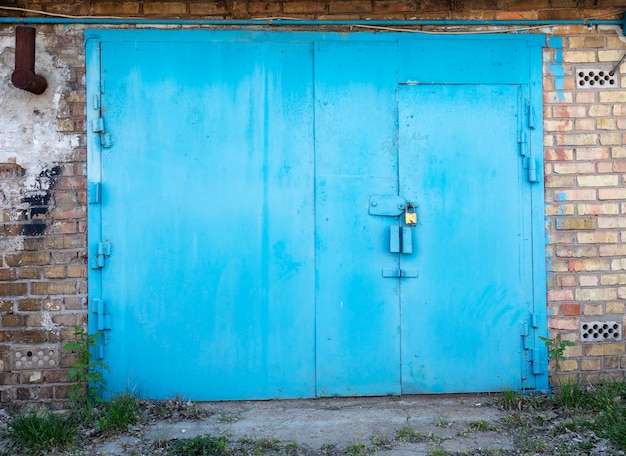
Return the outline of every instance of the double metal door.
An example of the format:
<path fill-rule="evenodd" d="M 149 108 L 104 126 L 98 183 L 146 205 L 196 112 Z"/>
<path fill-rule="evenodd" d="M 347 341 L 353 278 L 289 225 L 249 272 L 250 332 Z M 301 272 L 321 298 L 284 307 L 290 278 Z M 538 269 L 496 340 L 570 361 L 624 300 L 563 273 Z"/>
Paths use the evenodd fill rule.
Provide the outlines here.
<path fill-rule="evenodd" d="M 393 35 L 348 37 L 325 34 L 240 32 L 96 31 L 88 45 L 90 138 L 90 247 L 94 261 L 90 279 L 93 330 L 103 329 L 102 355 L 110 367 L 109 384 L 113 390 L 136 384 L 147 397 L 164 397 L 179 393 L 195 399 L 236 399 L 481 391 L 541 387 L 545 380 L 531 346 L 543 322 L 536 308 L 542 285 L 533 274 L 538 241 L 533 213 L 539 203 L 532 183 L 528 125 L 529 81 L 491 80 L 420 81 L 411 75 L 422 68 L 412 54 L 441 52 L 442 45 Z M 492 42 L 497 52 L 530 53 L 528 43 Z M 407 225 L 403 214 L 414 205 L 418 223 Z"/>

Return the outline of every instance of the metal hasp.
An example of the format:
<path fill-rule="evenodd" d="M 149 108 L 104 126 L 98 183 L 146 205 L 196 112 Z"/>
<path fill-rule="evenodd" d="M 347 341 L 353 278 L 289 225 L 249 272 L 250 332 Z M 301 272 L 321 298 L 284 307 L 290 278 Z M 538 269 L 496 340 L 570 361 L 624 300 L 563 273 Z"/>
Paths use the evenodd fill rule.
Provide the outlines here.
<path fill-rule="evenodd" d="M 47 82 L 45 78 L 39 75 L 35 74 L 35 28 L 30 27 L 18 26 L 16 30 L 15 70 L 12 74 L 11 78 L 13 85 L 17 88 L 25 90 L 34 94 L 41 94 L 47 89 Z"/>
<path fill-rule="evenodd" d="M 406 200 L 398 195 L 390 194 L 372 194 L 369 198 L 369 215 L 391 216 L 394 217 L 401 215 L 407 205 Z"/>

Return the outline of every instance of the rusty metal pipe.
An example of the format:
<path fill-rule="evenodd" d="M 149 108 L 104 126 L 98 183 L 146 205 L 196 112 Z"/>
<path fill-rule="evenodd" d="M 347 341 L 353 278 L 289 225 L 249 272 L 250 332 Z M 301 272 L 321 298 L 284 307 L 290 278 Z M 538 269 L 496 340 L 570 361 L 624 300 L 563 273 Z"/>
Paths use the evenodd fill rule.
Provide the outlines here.
<path fill-rule="evenodd" d="M 35 74 L 35 28 L 22 26 L 16 27 L 15 68 L 11 78 L 13 85 L 17 88 L 25 90 L 35 94 L 42 94 L 47 88 L 47 80 L 42 76 Z"/>

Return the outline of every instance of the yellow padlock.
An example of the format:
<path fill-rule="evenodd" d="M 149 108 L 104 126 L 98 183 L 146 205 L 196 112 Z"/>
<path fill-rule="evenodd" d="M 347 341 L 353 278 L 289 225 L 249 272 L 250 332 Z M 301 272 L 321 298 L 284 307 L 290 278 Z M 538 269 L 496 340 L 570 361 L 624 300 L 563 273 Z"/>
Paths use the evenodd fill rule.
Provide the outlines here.
<path fill-rule="evenodd" d="M 417 216 L 415 206 L 410 203 L 407 203 L 405 210 L 405 221 L 406 225 L 415 225 L 417 222 Z"/>

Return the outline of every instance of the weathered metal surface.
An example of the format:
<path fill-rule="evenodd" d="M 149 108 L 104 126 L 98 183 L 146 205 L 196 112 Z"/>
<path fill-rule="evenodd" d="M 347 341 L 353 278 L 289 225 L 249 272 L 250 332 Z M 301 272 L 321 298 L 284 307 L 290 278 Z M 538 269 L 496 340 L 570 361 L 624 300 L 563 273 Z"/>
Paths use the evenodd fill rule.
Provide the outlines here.
<path fill-rule="evenodd" d="M 89 121 L 102 118 L 113 140 L 104 146 L 98 132 L 90 132 L 90 253 L 97 254 L 98 242 L 107 239 L 114 245 L 102 269 L 90 271 L 90 297 L 105 300 L 113 329 L 107 332 L 105 356 L 112 372 L 107 376 L 112 390 L 137 385 L 146 396 L 161 397 L 183 394 L 194 399 L 234 399 L 479 391 L 546 387 L 546 375 L 532 376 L 534 365 L 529 358 L 538 331 L 545 330 L 545 301 L 540 264 L 532 262 L 534 253 L 543 248 L 540 186 L 529 184 L 518 142 L 525 104 L 541 102 L 530 90 L 542 78 L 539 63 L 531 74 L 530 54 L 542 57 L 536 37 L 427 38 L 397 34 L 354 34 L 102 30 L 87 33 Z M 524 350 L 519 322 L 538 306 L 540 326 L 528 335 L 530 350 Z M 403 213 L 408 200 L 417 206 L 418 222 L 408 227 Z M 377 194 L 401 208 L 373 207 Z M 475 66 L 462 52 L 476 52 Z M 528 132 L 530 148 L 539 133 Z"/>

